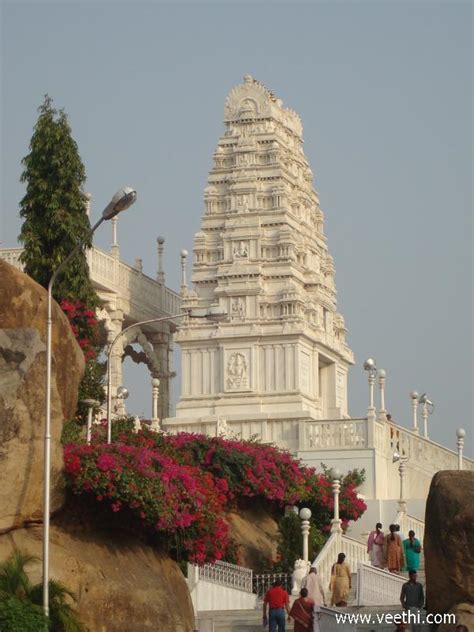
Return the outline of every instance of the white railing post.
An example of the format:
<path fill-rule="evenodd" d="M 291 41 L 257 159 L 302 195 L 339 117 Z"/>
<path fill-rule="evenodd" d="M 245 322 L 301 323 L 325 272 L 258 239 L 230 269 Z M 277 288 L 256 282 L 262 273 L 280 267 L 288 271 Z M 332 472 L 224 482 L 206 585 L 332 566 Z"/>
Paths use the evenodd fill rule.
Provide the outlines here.
<path fill-rule="evenodd" d="M 387 412 L 385 406 L 385 394 L 386 376 L 386 372 L 384 369 L 380 369 L 378 374 L 379 376 L 380 400 L 380 408 L 378 417 L 380 421 L 386 421 L 387 417 Z"/>
<path fill-rule="evenodd" d="M 458 469 L 461 470 L 463 469 L 463 450 L 465 434 L 466 434 L 464 429 L 460 427 L 457 431 L 457 437 L 458 459 Z"/>
<path fill-rule="evenodd" d="M 334 473 L 334 477 L 332 487 L 334 498 L 334 517 L 331 523 L 331 533 L 342 533 L 341 522 L 339 516 L 339 504 L 340 482 L 341 474 L 337 469 Z"/>
<path fill-rule="evenodd" d="M 299 516 L 302 521 L 301 526 L 302 535 L 303 539 L 303 558 L 304 562 L 308 563 L 309 559 L 309 541 L 310 523 L 309 521 L 312 515 L 310 509 L 306 508 L 302 508 L 299 513 Z"/>
<path fill-rule="evenodd" d="M 410 394 L 411 401 L 412 405 L 413 430 L 417 435 L 418 433 L 417 412 L 418 404 L 418 400 L 419 394 L 416 390 L 412 390 Z"/>

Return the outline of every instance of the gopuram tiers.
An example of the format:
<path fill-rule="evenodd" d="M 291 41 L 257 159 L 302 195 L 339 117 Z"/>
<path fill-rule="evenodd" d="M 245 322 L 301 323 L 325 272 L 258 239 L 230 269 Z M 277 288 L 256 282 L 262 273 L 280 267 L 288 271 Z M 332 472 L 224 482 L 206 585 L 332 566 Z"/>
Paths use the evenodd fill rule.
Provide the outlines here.
<path fill-rule="evenodd" d="M 272 92 L 250 76 L 245 76 L 244 83 L 232 89 L 225 102 L 224 120 L 225 132 L 219 139 L 204 196 L 204 212 L 201 229 L 195 236 L 192 282 L 194 289 L 182 288 L 184 307 L 203 308 L 219 306 L 228 312 L 227 319 L 219 323 L 193 318 L 185 319 L 175 338 L 182 350 L 182 390 L 175 417 L 166 421 L 169 430 L 198 430 L 195 424 L 207 424 L 220 419 L 236 430 L 241 430 L 240 420 L 251 424 L 245 435 L 252 434 L 252 422 L 264 419 L 331 419 L 347 417 L 347 373 L 354 357 L 346 342 L 346 331 L 343 316 L 337 312 L 333 262 L 323 230 L 324 218 L 313 184 L 313 174 L 303 151 L 302 126 L 299 116 L 293 111 L 285 108 Z"/>

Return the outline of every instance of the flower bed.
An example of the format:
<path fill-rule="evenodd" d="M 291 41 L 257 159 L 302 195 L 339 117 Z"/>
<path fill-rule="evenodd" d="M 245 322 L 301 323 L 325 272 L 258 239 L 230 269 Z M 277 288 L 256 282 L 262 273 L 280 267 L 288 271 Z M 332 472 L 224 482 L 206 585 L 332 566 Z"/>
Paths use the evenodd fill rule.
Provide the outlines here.
<path fill-rule="evenodd" d="M 243 498 L 257 499 L 272 504 L 276 509 L 295 504 L 310 506 L 314 517 L 321 526 L 329 526 L 333 509 L 331 483 L 328 477 L 304 466 L 288 453 L 277 448 L 252 441 L 241 441 L 183 433 L 176 435 L 157 434 L 147 430 L 135 434 L 128 427 L 116 434 L 114 442 L 109 445 L 102 442 L 91 445 L 71 444 L 65 446 L 65 467 L 68 484 L 73 493 L 86 495 L 93 502 L 107 503 L 111 512 L 118 513 L 124 509 L 131 511 L 139 528 L 157 533 L 165 541 L 173 540 L 175 548 L 188 560 L 201 564 L 225 557 L 232 545 L 224 515 Z M 341 517 L 344 522 L 357 519 L 367 507 L 357 498 L 354 486 L 343 482 L 341 492 Z M 102 429 L 95 434 L 95 441 L 101 441 Z"/>

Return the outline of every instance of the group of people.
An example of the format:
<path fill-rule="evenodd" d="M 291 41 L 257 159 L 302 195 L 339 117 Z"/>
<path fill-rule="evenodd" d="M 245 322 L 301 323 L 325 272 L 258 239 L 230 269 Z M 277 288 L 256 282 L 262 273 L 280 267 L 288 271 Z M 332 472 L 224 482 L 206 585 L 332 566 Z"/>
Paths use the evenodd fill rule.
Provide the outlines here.
<path fill-rule="evenodd" d="M 400 525 L 391 524 L 389 527 L 389 533 L 385 535 L 382 529 L 382 524 L 377 522 L 375 530 L 371 531 L 368 538 L 367 549 L 372 566 L 384 569 L 385 568 L 391 572 L 398 573 L 409 570 L 419 571 L 420 563 L 420 556 L 422 549 L 420 541 L 415 536 L 415 532 L 411 529 L 408 534 L 408 538 L 404 538 L 400 531 Z"/>
<path fill-rule="evenodd" d="M 264 626 L 269 625 L 270 632 L 285 632 L 285 610 L 289 620 L 294 619 L 294 632 L 319 632 L 319 615 L 321 606 L 326 606 L 325 594 L 320 577 L 315 566 L 311 566 L 309 573 L 303 580 L 299 598 L 296 599 L 290 610 L 288 593 L 283 589 L 279 580 L 266 593 L 263 606 L 263 620 Z M 345 555 L 341 552 L 332 568 L 330 585 L 331 597 L 331 604 L 340 607 L 347 606 L 348 595 L 351 588 L 351 575 L 349 566 L 345 562 Z"/>

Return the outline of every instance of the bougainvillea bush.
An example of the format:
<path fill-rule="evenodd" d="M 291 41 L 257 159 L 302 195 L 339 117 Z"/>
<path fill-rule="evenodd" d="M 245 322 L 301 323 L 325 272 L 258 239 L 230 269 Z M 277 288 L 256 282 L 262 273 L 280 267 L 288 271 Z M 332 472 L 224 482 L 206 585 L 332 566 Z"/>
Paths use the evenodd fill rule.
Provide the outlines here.
<path fill-rule="evenodd" d="M 132 513 L 136 528 L 155 533 L 162 542 L 173 543 L 172 552 L 200 564 L 228 557 L 232 547 L 225 518 L 225 514 L 246 498 L 281 509 L 288 505 L 308 505 L 321 526 L 329 526 L 333 507 L 330 481 L 326 475 L 304 466 L 286 451 L 253 441 L 241 441 L 184 433 L 173 435 L 158 434 L 145 430 L 136 434 L 126 424 L 114 432 L 114 442 L 108 446 L 103 440 L 104 428 L 95 432 L 92 445 L 72 444 L 65 445 L 65 466 L 68 484 L 74 494 L 81 494 L 91 502 L 105 504 L 113 514 Z M 353 485 L 343 485 L 341 491 L 341 517 L 344 522 L 357 519 L 367 507 L 358 499 Z"/>

